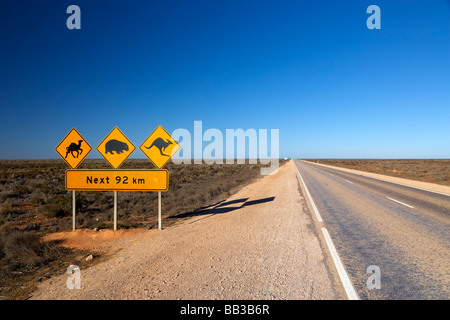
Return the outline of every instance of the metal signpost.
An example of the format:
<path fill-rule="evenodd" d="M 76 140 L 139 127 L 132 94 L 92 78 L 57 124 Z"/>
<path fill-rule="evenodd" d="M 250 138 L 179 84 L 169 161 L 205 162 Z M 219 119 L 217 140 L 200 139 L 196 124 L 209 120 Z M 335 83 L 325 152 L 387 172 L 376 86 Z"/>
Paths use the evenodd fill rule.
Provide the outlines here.
<path fill-rule="evenodd" d="M 92 148 L 76 129 L 72 128 L 69 132 L 64 138 L 58 145 L 55 150 L 72 169 L 76 169 L 86 157 L 90 152 Z M 72 229 L 75 230 L 76 226 L 76 200 L 75 189 L 72 193 Z"/>
<path fill-rule="evenodd" d="M 118 127 L 115 127 L 103 140 L 97 147 L 97 150 L 114 169 L 117 169 L 131 154 L 136 148 L 128 138 L 122 133 Z M 114 189 L 114 230 L 117 230 L 117 189 Z"/>
<path fill-rule="evenodd" d="M 141 145 L 140 149 L 158 169 L 162 168 L 170 159 L 181 147 L 160 124 L 147 138 Z M 162 218 L 161 213 L 161 193 L 159 190 L 158 195 L 158 229 L 162 230 L 161 222 Z"/>
<path fill-rule="evenodd" d="M 126 136 L 116 127 L 108 134 L 98 146 L 97 150 L 114 169 L 77 169 L 81 163 L 92 149 L 85 139 L 73 128 L 55 149 L 70 167 L 65 174 L 65 188 L 72 191 L 73 231 L 76 227 L 75 221 L 76 201 L 75 191 L 114 191 L 114 230 L 117 230 L 117 201 L 118 191 L 147 191 L 158 192 L 158 229 L 162 231 L 161 192 L 167 191 L 169 187 L 169 173 L 167 169 L 161 169 L 181 147 L 162 126 L 158 126 L 142 144 L 140 149 L 158 169 L 117 169 L 127 159 L 136 148 Z"/>

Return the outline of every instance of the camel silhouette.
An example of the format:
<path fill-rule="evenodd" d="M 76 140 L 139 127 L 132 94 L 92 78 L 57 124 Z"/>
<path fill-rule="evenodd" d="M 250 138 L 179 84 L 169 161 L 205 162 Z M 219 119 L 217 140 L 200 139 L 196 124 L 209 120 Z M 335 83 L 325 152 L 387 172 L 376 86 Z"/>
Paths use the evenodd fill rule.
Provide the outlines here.
<path fill-rule="evenodd" d="M 69 153 L 75 158 L 79 158 L 78 157 L 81 153 L 82 155 L 83 149 L 81 149 L 81 143 L 84 141 L 79 139 L 78 144 L 74 143 L 71 143 L 66 149 L 66 155 L 65 157 L 66 159 Z M 76 157 L 74 156 L 74 152 L 78 153 L 77 154 Z"/>

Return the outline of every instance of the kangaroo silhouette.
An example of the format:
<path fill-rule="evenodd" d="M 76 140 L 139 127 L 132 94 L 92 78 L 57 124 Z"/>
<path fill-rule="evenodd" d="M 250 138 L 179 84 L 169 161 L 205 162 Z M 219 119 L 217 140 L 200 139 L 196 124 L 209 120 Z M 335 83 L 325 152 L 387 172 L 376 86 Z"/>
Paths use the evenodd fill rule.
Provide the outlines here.
<path fill-rule="evenodd" d="M 169 157 L 170 156 L 163 153 L 163 152 L 169 145 L 174 144 L 170 141 L 169 140 L 165 141 L 162 138 L 158 138 L 153 141 L 153 143 L 148 147 L 144 147 L 147 149 L 149 149 L 155 146 L 158 148 L 161 154 L 161 155 Z"/>
<path fill-rule="evenodd" d="M 74 158 L 78 158 L 79 154 L 82 154 L 83 150 L 81 148 L 81 143 L 84 141 L 79 139 L 78 144 L 74 143 L 71 143 L 66 149 L 66 154 L 65 158 L 67 158 L 68 154 L 71 153 L 71 154 Z M 74 152 L 78 153 L 77 154 L 76 157 L 74 156 Z"/>

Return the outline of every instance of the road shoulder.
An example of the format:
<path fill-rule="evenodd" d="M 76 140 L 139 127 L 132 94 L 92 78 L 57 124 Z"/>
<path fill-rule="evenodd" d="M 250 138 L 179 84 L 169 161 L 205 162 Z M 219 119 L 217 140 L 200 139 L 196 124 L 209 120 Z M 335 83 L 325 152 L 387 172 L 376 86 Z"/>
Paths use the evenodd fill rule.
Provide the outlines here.
<path fill-rule="evenodd" d="M 273 175 L 264 177 L 252 184 L 245 187 L 211 211 L 201 212 L 181 224 L 177 224 L 149 237 L 141 237 L 119 252 L 109 260 L 81 271 L 81 290 L 69 290 L 66 285 L 68 275 L 62 274 L 42 283 L 32 299 L 159 299 L 168 300 L 177 299 L 284 300 L 326 300 L 343 299 L 332 273 L 328 257 L 305 201 L 299 191 L 299 183 L 292 160 Z"/>
<path fill-rule="evenodd" d="M 305 160 L 300 160 L 314 165 L 320 166 L 351 173 L 363 176 L 381 180 L 403 185 L 434 192 L 439 193 L 445 194 L 450 196 L 450 187 L 442 185 L 431 183 L 401 178 L 395 177 L 363 171 L 334 166 L 309 161 Z"/>

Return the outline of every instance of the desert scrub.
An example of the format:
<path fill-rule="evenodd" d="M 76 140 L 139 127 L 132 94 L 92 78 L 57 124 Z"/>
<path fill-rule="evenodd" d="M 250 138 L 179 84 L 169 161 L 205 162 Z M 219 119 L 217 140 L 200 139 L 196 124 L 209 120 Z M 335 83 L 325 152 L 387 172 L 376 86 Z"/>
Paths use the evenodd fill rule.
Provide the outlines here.
<path fill-rule="evenodd" d="M 24 196 L 32 193 L 33 191 L 31 189 L 26 186 L 22 185 L 19 185 L 14 188 L 14 192 L 20 196 Z"/>
<path fill-rule="evenodd" d="M 65 249 L 56 245 L 55 243 L 47 242 L 42 242 L 40 234 L 35 231 L 21 230 L 11 227 L 10 224 L 6 224 L 0 227 L 0 268 L 6 271 L 14 271 L 22 269 L 28 269 L 38 267 L 48 262 L 57 258 L 63 253 Z"/>
<path fill-rule="evenodd" d="M 4 222 L 12 221 L 16 221 L 19 216 L 24 214 L 26 212 L 25 211 L 15 206 L 14 205 L 10 199 L 7 199 L 7 200 L 0 204 L 0 225 L 6 223 Z"/>
<path fill-rule="evenodd" d="M 40 232 L 53 232 L 71 229 L 72 201 L 72 193 L 66 190 L 64 184 L 64 173 L 67 167 L 63 160 L 0 160 L 0 204 L 7 201 L 12 205 L 0 217 L 3 223 L 14 222 L 19 228 L 25 228 L 29 222 L 40 223 Z M 262 164 L 258 163 L 234 164 L 204 164 L 177 165 L 169 162 L 166 167 L 169 171 L 170 188 L 167 192 L 163 192 L 163 216 L 174 216 L 195 210 L 201 207 L 215 203 L 230 195 L 237 189 L 259 177 Z M 157 221 L 157 192 L 118 192 L 118 222 L 124 225 L 142 227 L 153 227 Z M 76 222 L 77 228 L 89 228 L 101 222 L 110 223 L 113 218 L 113 192 L 103 191 L 96 191 L 92 192 L 76 191 Z M 129 159 L 123 165 L 124 169 L 137 169 L 154 168 L 147 159 Z M 97 169 L 110 168 L 104 160 L 88 160 L 82 163 L 81 168 Z"/>
<path fill-rule="evenodd" d="M 72 205 L 70 197 L 59 197 L 51 199 L 51 202 L 40 206 L 38 210 L 38 212 L 47 218 L 64 217 L 70 214 Z"/>
<path fill-rule="evenodd" d="M 64 196 L 56 196 L 51 198 L 44 204 L 39 207 L 38 212 L 47 218 L 51 218 L 62 217 L 68 216 L 72 211 L 72 195 L 73 194 L 69 193 Z M 76 193 L 76 206 L 77 210 L 80 210 L 87 205 L 87 201 L 81 193 Z"/>
<path fill-rule="evenodd" d="M 60 246 L 57 241 L 42 241 L 42 233 L 37 232 L 35 227 L 23 229 L 14 228 L 11 223 L 6 223 L 0 227 L 0 295 L 2 299 L 9 300 L 25 299 L 29 298 L 30 294 L 41 280 L 49 277 L 62 271 L 74 262 L 74 258 L 85 251 L 75 251 L 71 249 Z"/>

